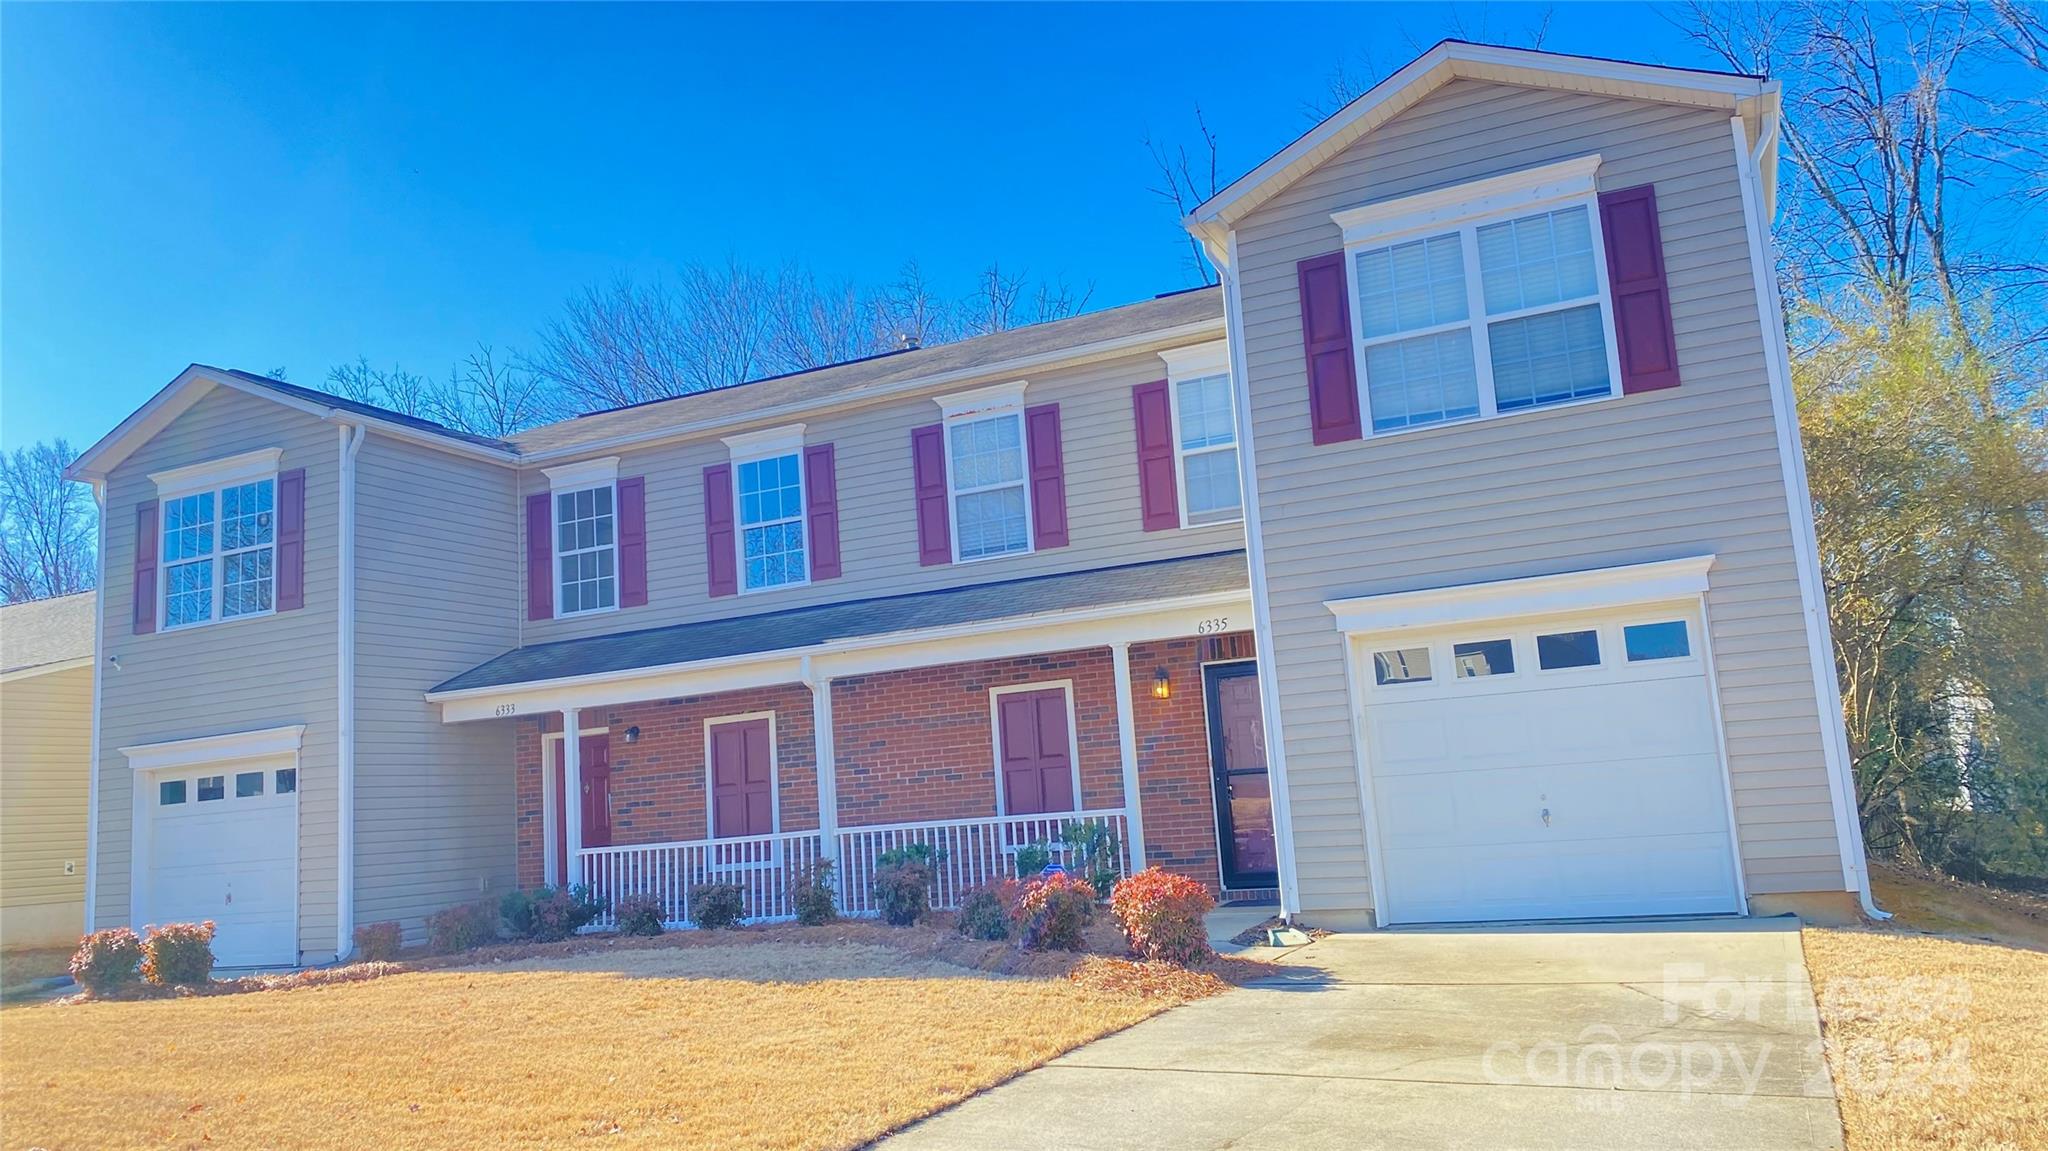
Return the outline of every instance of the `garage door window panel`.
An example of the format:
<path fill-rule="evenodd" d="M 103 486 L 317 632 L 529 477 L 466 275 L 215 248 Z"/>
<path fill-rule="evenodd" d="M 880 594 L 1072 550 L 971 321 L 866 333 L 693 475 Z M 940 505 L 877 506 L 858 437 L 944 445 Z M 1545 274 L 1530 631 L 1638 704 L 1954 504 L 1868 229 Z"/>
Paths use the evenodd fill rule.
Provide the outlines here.
<path fill-rule="evenodd" d="M 1427 646 L 1377 651 L 1374 655 L 1375 683 L 1384 686 L 1427 682 L 1432 679 L 1430 650 Z"/>
<path fill-rule="evenodd" d="M 225 777 L 216 775 L 199 778 L 197 786 L 197 799 L 201 802 L 221 800 L 225 797 Z"/>
<path fill-rule="evenodd" d="M 185 803 L 187 798 L 187 785 L 185 780 L 166 780 L 159 783 L 159 804 L 165 806 L 171 806 Z"/>
<path fill-rule="evenodd" d="M 264 793 L 264 773 L 260 771 L 236 773 L 236 798 L 261 797 Z"/>
<path fill-rule="evenodd" d="M 1561 670 L 1586 667 L 1597 667 L 1600 663 L 1600 644 L 1597 630 L 1585 629 L 1537 635 L 1536 640 L 1539 667 L 1544 670 Z"/>
<path fill-rule="evenodd" d="M 1452 654 L 1457 677 L 1463 679 L 1512 675 L 1515 669 L 1512 640 L 1504 639 L 1457 643 L 1453 645 Z"/>
<path fill-rule="evenodd" d="M 296 793 L 297 769 L 280 769 L 275 772 L 275 793 L 280 795 Z"/>
<path fill-rule="evenodd" d="M 1631 663 L 1690 657 L 1691 652 L 1687 626 L 1681 619 L 1629 625 L 1623 628 L 1623 643 L 1626 657 Z"/>

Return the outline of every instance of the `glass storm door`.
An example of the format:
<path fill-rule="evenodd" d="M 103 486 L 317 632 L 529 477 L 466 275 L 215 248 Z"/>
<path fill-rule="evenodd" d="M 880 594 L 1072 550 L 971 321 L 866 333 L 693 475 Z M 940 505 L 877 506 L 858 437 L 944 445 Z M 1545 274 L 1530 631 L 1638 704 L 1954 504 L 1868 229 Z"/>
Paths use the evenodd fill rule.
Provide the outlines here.
<path fill-rule="evenodd" d="M 1277 886 L 1277 856 L 1256 663 L 1246 661 L 1206 665 L 1203 669 L 1208 708 L 1210 749 L 1218 820 L 1221 873 L 1225 886 L 1236 890 Z"/>

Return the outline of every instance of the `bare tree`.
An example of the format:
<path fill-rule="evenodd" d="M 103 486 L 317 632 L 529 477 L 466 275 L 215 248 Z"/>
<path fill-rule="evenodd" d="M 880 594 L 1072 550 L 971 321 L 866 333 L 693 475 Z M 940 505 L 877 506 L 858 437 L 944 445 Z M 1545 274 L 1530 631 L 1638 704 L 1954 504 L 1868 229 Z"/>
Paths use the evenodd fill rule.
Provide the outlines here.
<path fill-rule="evenodd" d="M 920 265 L 914 260 L 904 264 L 895 281 L 874 297 L 870 312 L 877 350 L 935 345 L 953 339 L 957 327 L 951 309 L 925 275 Z"/>
<path fill-rule="evenodd" d="M 359 357 L 357 363 L 333 366 L 327 377 L 328 390 L 344 398 L 379 407 L 405 415 L 426 418 L 430 386 L 426 377 L 407 371 L 396 364 L 389 370 L 373 367 L 366 357 Z"/>
<path fill-rule="evenodd" d="M 549 421 L 563 414 L 558 398 L 538 374 L 519 364 L 517 356 L 499 357 L 491 345 L 482 344 L 451 368 L 446 383 L 428 388 L 422 415 L 446 426 L 477 435 L 503 437 Z"/>
<path fill-rule="evenodd" d="M 64 479 L 63 472 L 77 456 L 67 441 L 60 438 L 53 443 L 41 442 L 0 457 L 0 595 L 9 603 L 69 594 L 95 587 L 97 511 L 85 486 Z"/>
<path fill-rule="evenodd" d="M 1186 144 L 1167 145 L 1156 140 L 1148 133 L 1143 141 L 1158 170 L 1160 182 L 1151 189 L 1154 195 L 1173 206 L 1176 226 L 1188 248 L 1185 267 L 1204 285 L 1214 284 L 1216 279 L 1198 238 L 1179 225 L 1192 211 L 1219 191 L 1217 138 L 1207 125 L 1199 103 L 1193 111 L 1199 142 L 1192 155 Z"/>
<path fill-rule="evenodd" d="M 1066 318 L 1084 309 L 1093 291 L 1092 283 L 1078 293 L 1064 279 L 1040 282 L 1034 286 L 1026 273 L 1005 273 L 998 262 L 991 262 L 977 277 L 974 288 L 959 308 L 961 334 L 968 336 L 996 333 L 1021 326 Z"/>
<path fill-rule="evenodd" d="M 526 365 L 573 402 L 585 408 L 615 407 L 699 390 L 684 368 L 690 355 L 684 344 L 682 309 L 672 288 L 660 280 L 641 285 L 621 275 L 606 288 L 588 287 L 567 302 L 563 314 L 540 333 L 541 347 Z"/>
<path fill-rule="evenodd" d="M 821 284 L 813 273 L 792 264 L 780 272 L 768 300 L 768 339 L 765 358 L 775 371 L 796 371 L 863 357 L 894 345 L 883 342 L 872 314 L 877 302 L 865 298 L 852 282 Z"/>

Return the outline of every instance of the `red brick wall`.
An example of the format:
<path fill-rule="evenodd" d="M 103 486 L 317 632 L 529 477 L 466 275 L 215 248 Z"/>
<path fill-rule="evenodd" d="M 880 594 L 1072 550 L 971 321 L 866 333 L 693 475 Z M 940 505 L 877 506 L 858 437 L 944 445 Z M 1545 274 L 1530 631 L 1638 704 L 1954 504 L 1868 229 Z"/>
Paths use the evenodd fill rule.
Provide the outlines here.
<path fill-rule="evenodd" d="M 896 671 L 834 680 L 833 691 L 840 820 L 843 826 L 991 816 L 996 812 L 993 734 L 989 695 L 990 688 L 1066 680 L 1072 682 L 1083 808 L 1118 807 L 1122 802 L 1112 665 L 1106 648 Z"/>

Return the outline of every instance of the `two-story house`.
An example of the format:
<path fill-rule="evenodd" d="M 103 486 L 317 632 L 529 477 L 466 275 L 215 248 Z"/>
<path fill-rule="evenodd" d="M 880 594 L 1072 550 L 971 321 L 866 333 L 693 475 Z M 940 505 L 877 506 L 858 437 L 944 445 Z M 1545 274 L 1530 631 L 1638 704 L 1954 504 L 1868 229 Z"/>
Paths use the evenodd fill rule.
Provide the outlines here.
<path fill-rule="evenodd" d="M 939 849 L 938 903 L 1011 870 L 1017 849 L 1039 842 L 1078 864 L 1077 823 L 1108 829 L 1116 868 L 1159 864 L 1329 926 L 1767 911 L 1852 916 L 1866 889 L 1768 246 L 1777 92 L 1764 79 L 1443 43 L 1200 207 L 1189 220 L 1224 284 L 1057 322 L 596 414 L 492 441 L 244 373 L 193 366 L 78 461 L 106 513 L 89 903 L 94 924 L 213 918 L 223 963 L 312 963 L 347 951 L 355 923 L 402 920 L 521 884 L 578 882 L 605 899 L 647 891 L 683 922 L 696 885 L 736 881 L 756 917 L 787 916 L 792 881 L 819 860 L 836 864 L 844 910 L 864 913 L 877 856 L 915 842 Z"/>

